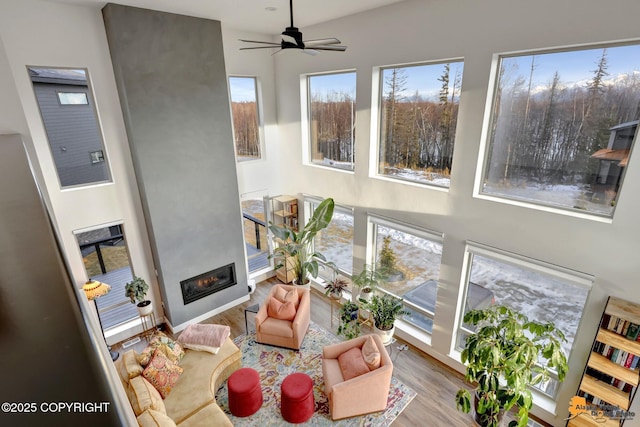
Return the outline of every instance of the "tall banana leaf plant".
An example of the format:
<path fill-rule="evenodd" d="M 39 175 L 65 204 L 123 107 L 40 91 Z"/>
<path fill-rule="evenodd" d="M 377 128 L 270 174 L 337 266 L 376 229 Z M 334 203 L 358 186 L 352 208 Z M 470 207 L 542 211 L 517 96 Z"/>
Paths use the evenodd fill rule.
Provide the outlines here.
<path fill-rule="evenodd" d="M 319 252 L 313 251 L 313 241 L 318 232 L 327 227 L 332 219 L 334 208 L 334 200 L 328 197 L 317 206 L 309 220 L 301 230 L 296 231 L 285 225 L 278 225 L 271 223 L 269 229 L 278 241 L 278 245 L 274 250 L 273 256 L 278 261 L 275 267 L 277 269 L 286 265 L 293 268 L 295 278 L 298 284 L 303 284 L 308 282 L 308 275 L 316 279 L 319 269 L 318 260 L 326 262 L 325 256 Z"/>

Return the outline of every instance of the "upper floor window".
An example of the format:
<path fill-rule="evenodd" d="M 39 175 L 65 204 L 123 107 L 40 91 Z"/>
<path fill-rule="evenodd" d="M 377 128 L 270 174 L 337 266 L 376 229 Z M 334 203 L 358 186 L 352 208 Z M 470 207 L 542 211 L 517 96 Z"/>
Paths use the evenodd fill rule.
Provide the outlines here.
<path fill-rule="evenodd" d="M 231 100 L 231 104 L 236 152 L 238 162 L 259 159 L 261 158 L 260 118 L 258 108 L 257 81 L 255 77 L 229 77 L 229 85 Z"/>
<path fill-rule="evenodd" d="M 481 192 L 489 195 L 608 217 L 612 217 L 630 155 L 640 115 L 640 45 L 613 46 L 558 52 L 542 52 L 523 55 L 507 55 L 500 57 Z"/>
<path fill-rule="evenodd" d="M 383 68 L 380 73 L 380 123 L 378 159 L 378 174 L 404 180 L 444 187 L 449 187 L 463 68 L 463 61 L 448 62 Z"/>
<path fill-rule="evenodd" d="M 309 161 L 314 164 L 352 171 L 354 170 L 355 111 L 356 89 L 356 72 L 344 72 L 331 74 L 311 75 L 307 77 L 308 89 L 309 135 L 310 144 Z"/>
<path fill-rule="evenodd" d="M 109 167 L 92 95 L 89 76 L 86 69 L 49 68 L 28 66 L 27 70 L 31 80 L 61 187 L 69 187 L 106 182 L 111 180 Z"/>

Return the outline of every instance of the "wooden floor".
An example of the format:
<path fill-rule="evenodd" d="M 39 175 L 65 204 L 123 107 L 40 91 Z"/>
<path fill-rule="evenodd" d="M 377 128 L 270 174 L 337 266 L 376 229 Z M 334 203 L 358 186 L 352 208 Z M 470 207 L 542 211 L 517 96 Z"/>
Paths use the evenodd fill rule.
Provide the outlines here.
<path fill-rule="evenodd" d="M 464 381 L 462 375 L 410 345 L 408 350 L 400 351 L 397 347 L 406 343 L 399 339 L 394 345 L 391 355 L 394 365 L 394 376 L 416 391 L 417 395 L 413 400 L 394 422 L 393 426 L 457 427 L 474 426 L 475 424 L 470 414 L 464 414 L 456 410 L 454 397 L 460 387 L 470 388 Z M 208 319 L 201 323 L 213 323 L 229 325 L 231 330 L 231 336 L 235 337 L 245 333 L 245 325 L 244 308 L 254 304 L 263 302 L 273 283 L 279 283 L 275 278 L 258 284 L 250 300 Z M 312 321 L 327 329 L 336 330 L 336 322 L 331 328 L 331 306 L 328 299 L 319 292 L 312 290 L 311 316 Z M 144 350 L 144 340 L 133 347 L 138 351 Z M 363 333 L 369 332 L 363 327 Z M 249 317 L 251 323 L 254 317 Z"/>

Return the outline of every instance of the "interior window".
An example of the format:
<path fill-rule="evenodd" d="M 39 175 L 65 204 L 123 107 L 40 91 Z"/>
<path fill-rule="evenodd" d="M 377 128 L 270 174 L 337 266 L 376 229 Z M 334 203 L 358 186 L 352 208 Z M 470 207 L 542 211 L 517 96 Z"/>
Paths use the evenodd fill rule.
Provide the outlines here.
<path fill-rule="evenodd" d="M 28 66 L 28 71 L 33 87 L 61 187 L 76 186 L 111 181 L 108 162 L 105 157 L 103 142 L 90 86 L 88 73 L 85 69 L 49 68 Z"/>

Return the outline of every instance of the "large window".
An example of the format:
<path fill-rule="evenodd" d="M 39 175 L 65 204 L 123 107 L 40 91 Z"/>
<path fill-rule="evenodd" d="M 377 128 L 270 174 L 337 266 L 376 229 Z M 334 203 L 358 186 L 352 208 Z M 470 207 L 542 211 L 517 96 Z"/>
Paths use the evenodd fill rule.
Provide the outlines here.
<path fill-rule="evenodd" d="M 332 220 L 329 225 L 318 233 L 314 239 L 314 250 L 321 253 L 326 257 L 327 261 L 333 262 L 338 268 L 340 273 L 351 275 L 353 262 L 353 236 L 354 224 L 353 209 L 345 206 L 335 205 Z M 310 209 L 310 216 L 322 200 L 309 197 L 305 199 Z M 326 280 L 331 280 L 333 273 L 330 268 L 322 267 L 319 273 L 320 277 Z"/>
<path fill-rule="evenodd" d="M 372 227 L 375 247 L 374 260 L 375 268 L 387 278 L 382 290 L 402 298 L 409 313 L 403 319 L 430 333 L 432 332 L 442 251 L 442 235 L 377 217 L 370 217 L 369 221 Z"/>
<path fill-rule="evenodd" d="M 471 309 L 482 309 L 492 304 L 505 305 L 525 315 L 530 319 L 543 323 L 552 322 L 566 335 L 567 342 L 563 347 L 568 358 L 569 357 L 593 278 L 587 275 L 477 244 L 468 244 L 467 249 L 468 281 L 463 293 L 465 297 L 461 317 Z M 466 337 L 472 333 L 471 327 L 460 322 L 457 344 L 459 349 L 463 347 Z M 543 391 L 554 396 L 558 384 L 554 381 L 550 381 Z"/>
<path fill-rule="evenodd" d="M 32 84 L 61 187 L 67 187 L 106 182 L 111 180 L 109 167 L 92 95 L 87 69 L 78 69 L 27 67 Z"/>
<path fill-rule="evenodd" d="M 258 108 L 257 82 L 255 77 L 229 77 L 229 84 L 234 131 L 234 136 L 237 159 L 238 162 L 253 160 L 261 158 L 260 129 L 260 122 Z"/>
<path fill-rule="evenodd" d="M 485 194 L 564 209 L 611 217 L 622 185 L 622 181 L 632 147 L 640 113 L 640 44 L 559 52 L 504 56 L 500 58 L 495 91 L 486 160 L 481 192 Z"/>
<path fill-rule="evenodd" d="M 444 187 L 449 187 L 463 68 L 463 62 L 459 61 L 386 68 L 380 70 L 380 125 L 378 159 L 378 174 L 404 180 Z"/>
<path fill-rule="evenodd" d="M 332 74 L 312 75 L 308 76 L 308 97 L 310 156 L 311 163 L 350 171 L 354 170 L 355 106 L 356 94 L 356 72 L 345 72 Z"/>

